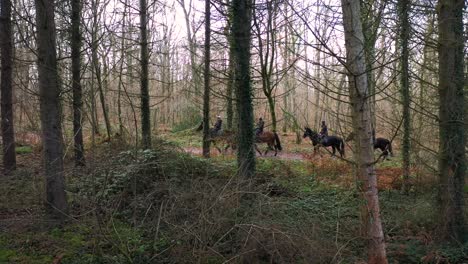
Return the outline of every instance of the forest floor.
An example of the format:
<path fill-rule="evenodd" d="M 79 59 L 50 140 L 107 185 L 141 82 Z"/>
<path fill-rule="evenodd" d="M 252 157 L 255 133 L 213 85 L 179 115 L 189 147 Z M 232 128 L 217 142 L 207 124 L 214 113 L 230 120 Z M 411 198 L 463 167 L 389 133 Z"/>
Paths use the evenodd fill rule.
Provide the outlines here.
<path fill-rule="evenodd" d="M 66 157 L 66 169 L 67 193 L 70 206 L 70 216 L 68 222 L 58 224 L 46 216 L 43 205 L 44 183 L 40 153 L 36 150 L 18 155 L 18 169 L 13 175 L 3 177 L 0 186 L 0 263 L 250 263 L 364 263 L 365 243 L 360 234 L 359 210 L 362 201 L 355 191 L 355 181 L 351 165 L 322 151 L 324 156 L 313 155 L 310 142 L 295 143 L 295 135 L 280 134 L 284 150 L 276 156 L 258 157 L 256 179 L 249 181 L 248 187 L 234 177 L 236 168 L 235 154 L 221 155 L 214 150 L 209 160 L 200 157 L 201 142 L 199 134 L 167 133 L 154 142 L 154 150 L 139 151 L 121 142 L 102 143 L 93 152 L 88 152 L 86 168 L 74 168 L 71 157 Z M 409 196 L 401 194 L 401 161 L 396 157 L 377 165 L 382 215 L 390 263 L 468 263 L 467 245 L 447 245 L 437 243 L 434 176 L 422 169 L 413 169 L 412 186 Z"/>

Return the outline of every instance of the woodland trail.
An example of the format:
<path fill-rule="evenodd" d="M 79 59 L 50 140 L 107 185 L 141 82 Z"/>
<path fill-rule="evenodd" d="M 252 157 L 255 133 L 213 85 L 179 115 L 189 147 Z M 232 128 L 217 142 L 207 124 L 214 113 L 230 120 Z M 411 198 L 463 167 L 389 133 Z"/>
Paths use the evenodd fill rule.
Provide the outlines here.
<path fill-rule="evenodd" d="M 279 150 L 277 156 L 274 156 L 274 151 L 269 151 L 266 156 L 259 156 L 257 152 L 256 155 L 257 157 L 266 158 L 278 159 L 285 160 L 307 160 L 307 159 L 304 154 L 298 153 L 280 152 Z M 183 147 L 183 149 L 186 153 L 198 156 L 202 156 L 202 150 L 201 148 L 193 147 Z M 210 153 L 213 156 L 221 156 L 221 155 L 216 149 L 212 149 Z M 229 153 L 224 156 L 229 157 L 235 155 L 234 153 Z"/>
<path fill-rule="evenodd" d="M 332 157 L 325 153 L 322 153 L 322 156 L 318 155 L 314 159 L 314 154 L 310 153 L 294 153 L 282 151 L 275 157 L 273 151 L 270 151 L 267 156 L 259 156 L 257 152 L 257 157 L 275 160 L 275 159 L 279 160 L 306 161 L 313 163 L 315 167 L 320 169 L 325 175 L 330 174 L 341 175 L 334 180 L 324 179 L 324 181 L 330 181 L 330 184 L 337 184 L 345 186 L 350 189 L 354 184 L 354 178 L 351 166 L 344 162 L 340 162 L 338 158 Z M 384 167 L 382 168 L 376 168 L 376 172 L 378 179 L 378 190 L 400 189 L 402 184 L 401 179 L 402 171 L 401 167 Z M 202 149 L 199 147 L 182 147 L 183 151 L 191 155 L 202 156 Z M 210 155 L 213 157 L 223 156 L 215 149 L 211 149 Z M 230 152 L 224 155 L 226 157 L 234 157 L 235 153 Z M 413 170 L 413 176 L 419 173 L 415 170 Z M 411 184 L 415 184 L 413 181 Z"/>

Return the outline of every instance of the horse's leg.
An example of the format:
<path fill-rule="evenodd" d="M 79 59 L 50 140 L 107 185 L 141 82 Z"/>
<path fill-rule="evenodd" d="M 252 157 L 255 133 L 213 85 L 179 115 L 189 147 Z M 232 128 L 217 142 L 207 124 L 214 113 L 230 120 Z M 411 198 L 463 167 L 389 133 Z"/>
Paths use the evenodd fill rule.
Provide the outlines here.
<path fill-rule="evenodd" d="M 224 155 L 226 155 L 228 150 L 230 146 L 229 142 L 224 149 Z"/>
<path fill-rule="evenodd" d="M 335 156 L 336 150 L 336 148 L 333 144 L 332 146 L 332 157 Z"/>
<path fill-rule="evenodd" d="M 259 154 L 261 157 L 262 155 L 262 154 L 257 145 L 258 144 L 254 144 L 254 146 L 256 150 Z"/>
<path fill-rule="evenodd" d="M 220 149 L 216 143 L 216 141 L 211 141 L 213 142 L 213 146 L 217 149 L 220 154 L 222 154 L 222 150 Z"/>
<path fill-rule="evenodd" d="M 314 157 L 317 153 L 318 152 L 321 158 L 323 157 L 322 153 L 320 151 L 320 145 L 316 145 L 315 147 L 314 145 Z"/>
<path fill-rule="evenodd" d="M 276 151 L 276 148 L 272 147 L 272 144 L 274 145 L 274 143 L 269 143 L 268 142 L 268 147 L 266 152 L 265 150 L 265 155 L 266 155 L 269 149 L 274 150 L 275 150 L 275 153 Z M 276 153 L 275 154 L 276 157 Z"/>

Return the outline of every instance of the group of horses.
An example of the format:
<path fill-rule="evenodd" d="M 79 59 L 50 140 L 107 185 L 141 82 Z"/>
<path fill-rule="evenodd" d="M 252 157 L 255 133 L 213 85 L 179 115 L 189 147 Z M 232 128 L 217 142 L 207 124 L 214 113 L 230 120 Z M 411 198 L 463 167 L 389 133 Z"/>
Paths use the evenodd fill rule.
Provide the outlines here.
<path fill-rule="evenodd" d="M 209 132 L 210 137 L 209 138 L 210 142 L 212 142 L 215 148 L 221 153 L 226 152 L 230 148 L 234 150 L 237 146 L 236 145 L 236 134 L 232 131 L 226 131 L 222 130 L 220 131 L 216 131 L 211 128 Z M 278 151 L 281 151 L 282 149 L 280 138 L 276 132 L 265 131 L 255 136 L 255 142 L 254 146 L 256 151 L 262 156 L 262 153 L 259 148 L 257 144 L 265 143 L 267 144 L 267 148 L 263 154 L 263 155 L 267 154 L 269 150 L 275 150 L 275 156 L 277 156 Z M 222 151 L 219 146 L 219 142 L 223 142 L 227 144 Z"/>
<path fill-rule="evenodd" d="M 322 136 L 308 127 L 305 127 L 303 138 L 309 137 L 314 147 L 314 153 L 316 153 L 320 147 L 332 147 L 332 156 L 335 156 L 336 150 L 340 153 L 340 157 L 345 158 L 345 147 L 344 140 L 340 137 L 332 135 L 333 136 Z M 381 149 L 382 155 L 384 161 L 389 155 L 393 156 L 391 141 L 385 138 L 378 137 L 373 140 L 373 145 L 374 149 Z M 354 133 L 351 133 L 346 139 L 346 141 L 354 140 Z"/>
<path fill-rule="evenodd" d="M 308 138 L 311 140 L 314 147 L 314 154 L 318 152 L 320 147 L 332 147 L 332 156 L 335 156 L 337 150 L 341 157 L 345 158 L 345 141 L 340 137 L 332 135 L 330 136 L 323 136 L 306 126 L 304 130 L 303 138 Z M 209 132 L 209 139 L 213 144 L 214 147 L 221 153 L 225 152 L 230 148 L 234 150 L 236 147 L 236 134 L 231 131 L 227 131 L 223 130 L 217 131 L 211 128 Z M 280 139 L 276 132 L 265 131 L 255 136 L 255 145 L 254 146 L 256 151 L 262 156 L 262 153 L 256 144 L 267 143 L 267 148 L 263 154 L 266 155 L 269 150 L 273 150 L 276 156 L 278 152 L 282 150 Z M 381 155 L 384 160 L 389 156 L 393 156 L 391 141 L 385 138 L 377 137 L 374 141 L 374 149 L 380 149 L 382 153 Z M 350 141 L 354 139 L 354 135 L 352 132 L 346 139 L 346 141 Z M 223 151 L 219 146 L 220 142 L 227 143 Z"/>

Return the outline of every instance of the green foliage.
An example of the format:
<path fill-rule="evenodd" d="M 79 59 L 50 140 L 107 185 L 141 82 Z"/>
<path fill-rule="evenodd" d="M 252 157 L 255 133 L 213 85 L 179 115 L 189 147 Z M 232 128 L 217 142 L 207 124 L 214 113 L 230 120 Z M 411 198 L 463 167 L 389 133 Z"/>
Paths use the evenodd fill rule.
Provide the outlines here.
<path fill-rule="evenodd" d="M 20 147 L 16 147 L 15 150 L 17 154 L 28 154 L 33 152 L 33 150 L 31 146 L 18 146 Z"/>
<path fill-rule="evenodd" d="M 0 263 L 8 263 L 9 260 L 16 257 L 16 255 L 17 255 L 15 251 L 7 249 L 0 249 Z"/>

